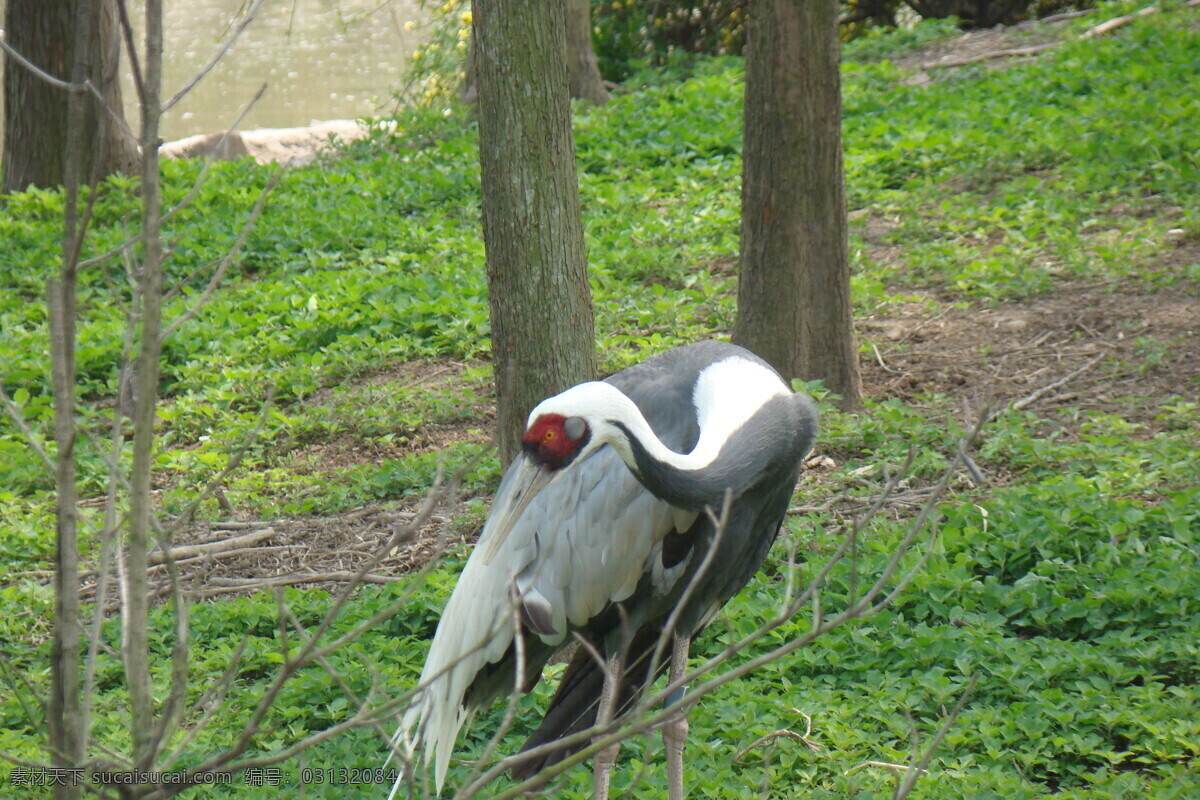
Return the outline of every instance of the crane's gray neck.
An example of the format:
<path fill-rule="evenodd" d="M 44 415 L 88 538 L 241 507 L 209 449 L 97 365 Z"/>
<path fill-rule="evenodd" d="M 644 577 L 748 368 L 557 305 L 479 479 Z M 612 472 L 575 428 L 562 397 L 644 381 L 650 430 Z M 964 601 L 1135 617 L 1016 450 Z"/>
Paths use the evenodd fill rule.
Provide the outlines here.
<path fill-rule="evenodd" d="M 611 422 L 622 434 L 629 450 L 621 455 L 644 486 L 657 497 L 679 508 L 698 511 L 708 507 L 719 508 L 727 491 L 735 499 L 749 488 L 760 484 L 767 473 L 785 468 L 790 474 L 812 445 L 816 433 L 815 416 L 807 399 L 801 395 L 784 394 L 772 397 L 748 420 L 726 436 L 712 459 L 700 464 L 687 455 L 671 453 L 671 457 L 664 458 L 661 444 L 655 439 L 648 441 L 623 421 Z"/>
<path fill-rule="evenodd" d="M 659 439 L 635 403 L 619 389 L 607 383 L 583 383 L 539 404 L 530 415 L 531 423 L 545 414 L 556 413 L 568 418 L 581 414 L 592 424 L 594 445 L 610 444 L 651 493 L 679 508 L 694 510 L 720 505 L 727 490 L 737 496 L 760 481 L 767 470 L 794 475 L 798 462 L 811 445 L 816 431 L 815 412 L 806 396 L 793 394 L 776 372 L 759 361 L 733 354 L 714 361 L 701 368 L 695 380 L 692 398 L 699 434 L 690 453 L 674 452 Z"/>

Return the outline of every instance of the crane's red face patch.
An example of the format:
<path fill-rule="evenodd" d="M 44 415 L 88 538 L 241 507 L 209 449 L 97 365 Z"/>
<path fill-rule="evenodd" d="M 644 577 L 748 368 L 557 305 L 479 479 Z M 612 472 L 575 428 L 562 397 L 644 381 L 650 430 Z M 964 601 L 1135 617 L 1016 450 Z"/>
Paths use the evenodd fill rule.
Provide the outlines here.
<path fill-rule="evenodd" d="M 547 414 L 540 417 L 530 425 L 522 439 L 522 448 L 538 465 L 551 471 L 563 468 L 572 461 L 589 437 L 588 427 L 578 417 L 569 420 L 558 414 Z M 573 431 L 582 431 L 578 437 L 572 438 L 568 433 L 568 427 Z"/>

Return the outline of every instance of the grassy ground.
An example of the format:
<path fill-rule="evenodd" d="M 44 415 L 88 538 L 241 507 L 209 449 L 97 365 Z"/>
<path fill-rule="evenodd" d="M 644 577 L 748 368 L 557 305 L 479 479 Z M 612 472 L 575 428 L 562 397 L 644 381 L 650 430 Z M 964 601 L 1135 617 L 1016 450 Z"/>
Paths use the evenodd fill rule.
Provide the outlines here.
<path fill-rule="evenodd" d="M 1200 155 L 1194 138 L 1200 23 L 1196 10 L 1169 10 L 1093 40 L 1077 38 L 1088 26 L 1134 7 L 1114 4 L 1086 19 L 1007 32 L 988 48 L 1062 41 L 1036 58 L 947 68 L 930 65 L 961 50 L 980 51 L 942 24 L 853 43 L 844 63 L 846 158 L 858 329 L 870 402 L 861 414 L 841 414 L 826 403 L 819 457 L 802 482 L 785 534 L 762 573 L 700 640 L 696 655 L 710 653 L 774 612 L 793 542 L 814 568 L 833 549 L 836 525 L 858 514 L 915 444 L 915 468 L 869 533 L 858 568 L 871 574 L 953 454 L 967 419 L 987 402 L 1000 409 L 977 453 L 986 484 L 960 475 L 942 509 L 938 547 L 928 568 L 890 610 L 724 688 L 693 713 L 687 777 L 697 797 L 888 796 L 895 775 L 866 761 L 905 762 L 914 729 L 925 743 L 974 677 L 976 688 L 918 786 L 915 797 L 1200 798 L 1200 447 L 1200 345 Z M 283 177 L 238 266 L 206 311 L 178 332 L 164 352 L 159 506 L 175 513 L 244 446 L 245 464 L 197 518 L 272 522 L 271 549 L 216 563 L 191 621 L 198 686 L 220 671 L 244 631 L 253 634 L 238 686 L 252 698 L 278 657 L 274 599 L 237 583 L 359 564 L 430 484 L 441 461 L 453 466 L 486 454 L 468 475 L 463 496 L 430 530 L 468 539 L 477 529 L 499 474 L 487 457 L 492 409 L 474 129 L 465 117 L 414 113 L 401 132 Z M 641 74 L 606 108 L 577 110 L 576 137 L 602 361 L 610 372 L 676 343 L 726 334 L 733 319 L 739 195 L 741 62 L 721 59 L 681 63 L 666 75 Z M 0 644 L 4 657 L 0 749 L 33 756 L 38 709 L 19 703 L 15 670 L 43 689 L 50 594 L 43 575 L 53 551 L 50 484 L 8 421 L 0 423 Z M 11 198 L 0 221 L 0 378 L 39 436 L 49 431 L 43 281 L 54 260 L 59 195 L 39 191 Z M 220 165 L 171 228 L 175 315 L 192 301 L 269 178 L 270 169 L 243 162 Z M 394 690 L 410 686 L 464 550 L 457 546 L 414 604 L 336 661 L 361 691 L 375 671 Z M 80 361 L 85 424 L 101 430 L 113 412 L 125 283 L 117 265 L 84 271 Z M 336 722 L 347 710 L 339 689 L 319 670 L 293 684 L 259 746 L 269 750 Z M 296 795 L 300 767 L 374 767 L 384 749 L 372 731 L 342 736 L 285 770 L 285 787 L 237 788 L 238 797 Z M 89 254 L 112 248 L 136 225 L 134 184 L 116 180 L 102 189 Z M 665 794 L 661 752 L 625 747 L 618 788 L 642 797 Z M 123 688 L 114 662 L 101 661 L 96 737 L 122 747 Z M 395 583 L 364 590 L 342 624 L 365 618 L 403 588 Z M 322 586 L 287 590 L 298 616 L 313 619 L 329 601 Z M 197 739 L 184 762 L 234 736 L 235 709 Z M 82 451 L 84 497 L 103 493 L 102 461 L 89 444 Z M 166 165 L 169 204 L 188 191 L 198 167 Z M 743 747 L 779 729 L 804 733 L 807 713 L 817 751 L 782 736 L 738 757 Z M 464 759 L 477 755 L 499 715 L 481 715 L 462 748 Z M 541 686 L 502 749 L 513 750 L 548 697 Z M 428 536 L 389 560 L 397 573 L 428 557 Z M 828 609 L 846 600 L 852 576 L 835 570 L 823 599 Z M 588 777 L 577 769 L 552 796 L 588 796 Z M 344 797 L 345 787 L 309 785 L 306 797 Z M 201 540 L 223 527 L 206 521 L 184 537 Z M 257 424 L 268 385 L 277 405 Z"/>

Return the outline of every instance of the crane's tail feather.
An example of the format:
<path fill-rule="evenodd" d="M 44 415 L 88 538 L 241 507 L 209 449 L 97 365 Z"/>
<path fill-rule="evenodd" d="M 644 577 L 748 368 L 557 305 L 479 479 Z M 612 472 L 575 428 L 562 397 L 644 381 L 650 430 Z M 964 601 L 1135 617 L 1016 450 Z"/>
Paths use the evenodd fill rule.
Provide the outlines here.
<path fill-rule="evenodd" d="M 453 750 L 453 745 L 459 731 L 472 717 L 474 710 L 458 704 L 452 706 L 446 702 L 437 703 L 422 693 L 405 712 L 401 722 L 391 739 L 389 755 L 383 766 L 388 765 L 397 754 L 401 754 L 405 765 L 413 765 L 417 762 L 416 750 L 423 746 L 423 761 L 426 766 L 433 760 L 436 787 L 439 795 L 444 784 Z M 388 798 L 392 800 L 406 777 L 405 770 L 401 770 Z"/>
<path fill-rule="evenodd" d="M 587 648 L 581 646 L 575 652 L 561 678 L 558 688 L 538 729 L 527 739 L 520 752 L 524 753 L 542 745 L 579 733 L 595 725 L 606 669 Z M 629 711 L 648 683 L 647 676 L 653 653 L 662 631 L 657 626 L 647 625 L 640 629 L 628 646 L 625 656 L 626 669 L 621 673 L 616 711 L 618 715 Z M 524 759 L 509 771 L 514 780 L 524 780 L 586 747 L 589 743 L 584 741 L 574 745 L 560 748 Z M 658 674 L 664 673 L 668 665 L 665 661 L 659 665 Z"/>
<path fill-rule="evenodd" d="M 396 731 L 391 738 L 388 756 L 383 765 L 385 770 L 397 753 L 402 753 L 403 765 L 410 765 L 416 760 L 414 756 L 417 744 L 413 729 L 416 724 L 416 712 L 419 706 L 413 706 L 408 709 Z M 398 773 L 397 777 L 388 796 L 388 800 L 394 800 L 406 777 L 405 770 L 401 769 Z"/>

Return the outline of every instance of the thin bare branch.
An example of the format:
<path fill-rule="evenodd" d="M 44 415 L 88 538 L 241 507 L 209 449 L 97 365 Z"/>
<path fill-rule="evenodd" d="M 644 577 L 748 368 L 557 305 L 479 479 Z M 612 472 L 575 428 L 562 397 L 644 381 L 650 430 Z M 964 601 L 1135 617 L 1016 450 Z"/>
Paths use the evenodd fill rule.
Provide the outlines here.
<path fill-rule="evenodd" d="M 75 93 L 88 91 L 88 82 L 75 83 L 57 78 L 39 67 L 24 56 L 7 42 L 4 37 L 0 35 L 0 49 L 16 63 L 30 72 L 38 78 L 56 88 Z"/>
<path fill-rule="evenodd" d="M 15 667 L 4 654 L 0 653 L 0 667 L 3 667 L 3 680 L 11 688 L 12 696 L 16 698 L 32 729 L 44 738 L 44 731 L 27 703 L 27 698 L 32 697 L 37 703 L 44 720 L 48 714 L 48 705 L 46 700 L 30 683 L 21 670 Z M 21 685 L 20 689 L 15 685 L 18 681 Z"/>
<path fill-rule="evenodd" d="M 251 6 L 245 11 L 242 19 L 234 29 L 231 35 L 223 41 L 210 60 L 193 75 L 165 104 L 162 109 L 164 113 L 170 110 L 198 84 L 224 57 L 235 43 L 245 29 L 254 19 L 263 4 L 264 0 L 255 0 Z"/>
<path fill-rule="evenodd" d="M 41 461 L 50 476 L 54 476 L 56 469 L 54 461 L 48 454 L 40 440 L 32 431 L 20 410 L 0 384 L 0 401 L 3 405 L 7 415 L 12 423 L 19 429 L 26 441 Z"/>
<path fill-rule="evenodd" d="M 907 772 L 912 768 L 908 765 L 874 760 L 868 760 L 845 771 L 843 774 L 848 775 L 865 768 L 870 767 L 875 767 L 898 771 L 899 772 Z"/>
<path fill-rule="evenodd" d="M 120 25 L 124 42 L 130 63 L 130 67 L 138 100 L 139 106 L 144 106 L 146 102 L 145 87 L 140 60 L 134 41 L 133 33 L 125 0 L 117 0 L 117 5 Z"/>
<path fill-rule="evenodd" d="M 141 147 L 142 247 L 140 339 L 136 368 L 133 451 L 129 522 L 123 557 L 122 654 L 129 695 L 133 760 L 137 767 L 148 771 L 153 767 L 154 703 L 151 691 L 147 620 L 148 614 L 147 557 L 150 548 L 151 518 L 151 478 L 154 461 L 155 421 L 161 355 L 163 260 L 161 232 L 161 190 L 159 168 L 159 126 L 161 119 L 161 84 L 163 51 L 162 0 L 146 0 L 145 99 L 141 109 L 142 125 Z"/>
<path fill-rule="evenodd" d="M 236 258 L 264 208 L 268 197 L 284 172 L 281 168 L 271 176 L 233 245 L 222 258 L 215 273 L 194 303 L 165 329 L 162 337 L 164 342 L 184 324 L 197 314 L 202 307 L 208 302 L 229 266 Z"/>
<path fill-rule="evenodd" d="M 214 163 L 219 160 L 218 156 L 229 136 L 241 127 L 242 122 L 263 96 L 268 87 L 267 83 L 262 83 L 252 98 L 241 110 L 230 125 L 228 125 L 206 159 L 204 164 L 188 192 L 171 208 L 165 212 L 163 217 L 164 223 L 170 220 L 179 212 L 188 207 L 198 192 Z"/>
<path fill-rule="evenodd" d="M 382 726 L 381 722 L 374 716 L 375 710 L 368 701 L 358 696 L 349 685 L 341 673 L 336 670 L 325 655 L 318 655 L 315 660 L 335 682 L 344 695 L 356 708 L 363 717 L 370 720 L 368 724 L 384 739 L 388 739 L 388 733 Z M 277 596 L 281 615 L 285 617 L 298 634 L 305 640 L 309 637 L 302 623 L 283 601 L 281 592 Z"/>
<path fill-rule="evenodd" d="M 190 522 L 195 512 L 201 504 L 219 490 L 228 476 L 238 469 L 245 455 L 254 444 L 266 423 L 273 405 L 275 390 L 274 386 L 269 386 L 257 419 L 243 441 L 218 475 L 211 479 L 204 488 L 183 510 L 168 527 L 175 531 L 181 529 Z M 173 325 L 165 332 L 164 339 L 169 336 L 174 327 Z M 210 284 L 210 288 L 215 288 L 215 284 Z"/>
<path fill-rule="evenodd" d="M 39 79 L 59 89 L 75 94 L 89 93 L 97 100 L 101 107 L 118 125 L 123 135 L 134 141 L 137 137 L 125 122 L 122 113 L 109 105 L 102 91 L 87 78 L 77 81 L 64 81 L 45 71 L 29 60 L 7 42 L 4 37 L 0 35 L 0 49 L 15 62 L 29 71 Z"/>
<path fill-rule="evenodd" d="M 156 761 L 160 755 L 163 744 L 171 735 L 181 718 L 188 690 L 188 677 L 190 658 L 190 603 L 183 590 L 178 565 L 175 561 L 171 530 L 159 530 L 159 553 L 167 570 L 175 626 L 171 660 L 172 664 L 169 694 L 160 711 L 158 722 L 149 749 Z M 199 572 L 194 578 L 193 590 L 198 584 L 201 576 Z"/>
<path fill-rule="evenodd" d="M 94 589 L 95 600 L 88 635 L 88 647 L 85 661 L 82 718 L 83 751 L 87 753 L 91 735 L 91 715 L 103 620 L 109 584 L 114 567 L 113 561 L 117 551 L 117 533 L 125 515 L 118 514 L 117 499 L 120 471 L 115 467 L 119 462 L 124 439 L 120 401 L 130 389 L 129 365 L 137 321 L 130 308 L 122 308 L 126 321 L 123 335 L 122 350 L 118 368 L 117 393 L 118 402 L 110 428 L 110 449 L 107 459 L 109 466 L 108 483 L 104 506 L 104 525 L 98 536 L 101 546 L 97 580 Z M 85 589 L 81 587 L 81 597 L 86 595 Z M 102 452 L 97 444 L 97 451 Z"/>
<path fill-rule="evenodd" d="M 192 185 L 182 198 L 162 215 L 162 224 L 168 222 L 183 210 L 187 208 L 200 190 L 214 162 L 218 160 L 217 154 L 229 135 L 239 127 L 244 118 L 265 93 L 268 85 L 262 84 L 254 96 L 223 133 L 217 145 L 209 155 Z M 128 252 L 130 248 L 142 241 L 142 232 L 140 231 L 114 247 L 105 252 L 82 261 L 79 267 L 89 268 L 100 264 L 115 256 Z"/>
<path fill-rule="evenodd" d="M 1012 403 L 1011 408 L 1015 410 L 1023 410 L 1031 405 L 1048 393 L 1067 383 L 1097 365 L 1108 354 L 1107 351 L 1100 353 L 1080 367 L 1061 378 L 1036 390 L 1028 395 Z"/>
<path fill-rule="evenodd" d="M 788 729 L 780 729 L 760 737 L 750 744 L 740 750 L 732 759 L 733 763 L 740 763 L 746 755 L 768 743 L 772 742 L 780 738 L 787 738 L 805 745 L 814 752 L 821 750 L 821 745 L 811 741 L 806 736 Z"/>
<path fill-rule="evenodd" d="M 208 687 L 185 713 L 184 718 L 190 717 L 198 711 L 204 710 L 200 719 L 188 725 L 181 740 L 175 745 L 175 749 L 161 759 L 160 764 L 165 768 L 174 764 L 186 751 L 188 747 L 197 735 L 204 730 L 225 705 L 225 700 L 235 681 L 244 653 L 252 634 L 247 632 L 241 638 L 221 675 Z"/>
<path fill-rule="evenodd" d="M 320 643 L 356 589 L 389 549 L 399 543 L 409 530 L 414 531 L 428 519 L 443 500 L 458 489 L 465 470 L 456 475 L 448 484 L 442 482 L 440 475 L 407 530 L 396 530 L 383 547 L 356 572 L 352 573 L 321 621 L 309 633 L 309 638 L 294 655 L 287 657 L 255 704 L 235 741 L 230 745 L 187 771 L 187 776 L 198 775 L 220 769 L 238 770 L 277 763 L 349 728 L 370 724 L 409 702 L 421 686 L 373 709 L 369 717 L 361 710 L 351 718 L 278 753 L 239 761 L 259 732 L 279 693 L 298 671 L 359 635 L 365 629 L 363 623 L 324 646 Z M 368 621 L 376 625 L 380 619 L 378 614 Z"/>
<path fill-rule="evenodd" d="M 893 796 L 893 800 L 904 800 L 911 792 L 918 778 L 925 773 L 933 755 L 964 708 L 978 682 L 980 676 L 977 672 L 971 678 L 963 691 L 954 707 L 944 720 L 934 737 L 915 766 L 905 774 Z"/>

